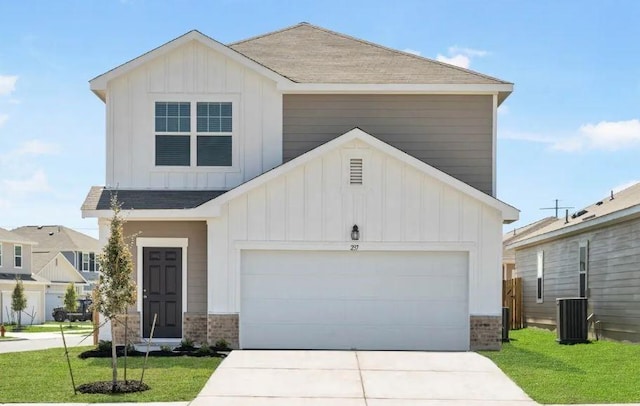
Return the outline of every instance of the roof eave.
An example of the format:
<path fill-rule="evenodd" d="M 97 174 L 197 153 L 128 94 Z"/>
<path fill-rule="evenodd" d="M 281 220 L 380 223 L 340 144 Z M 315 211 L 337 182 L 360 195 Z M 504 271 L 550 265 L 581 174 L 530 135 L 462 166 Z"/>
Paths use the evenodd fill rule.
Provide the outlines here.
<path fill-rule="evenodd" d="M 582 222 L 558 229 L 533 237 L 520 240 L 506 246 L 507 249 L 519 249 L 571 236 L 594 229 L 612 225 L 634 218 L 640 218 L 640 204 L 611 213 Z"/>

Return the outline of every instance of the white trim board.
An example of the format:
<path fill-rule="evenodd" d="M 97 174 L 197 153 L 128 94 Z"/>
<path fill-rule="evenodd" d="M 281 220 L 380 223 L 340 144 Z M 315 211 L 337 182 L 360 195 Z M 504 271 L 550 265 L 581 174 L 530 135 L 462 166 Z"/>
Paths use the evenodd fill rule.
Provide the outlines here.
<path fill-rule="evenodd" d="M 143 308 L 142 304 L 143 288 L 142 278 L 143 272 L 143 247 L 164 247 L 168 248 L 175 247 L 182 249 L 182 298 L 181 329 L 184 336 L 184 315 L 187 311 L 187 278 L 188 270 L 187 266 L 188 242 L 188 238 L 160 238 L 138 237 L 136 241 L 137 258 L 136 259 L 137 303 L 137 311 L 140 312 L 140 331 L 143 335 Z"/>

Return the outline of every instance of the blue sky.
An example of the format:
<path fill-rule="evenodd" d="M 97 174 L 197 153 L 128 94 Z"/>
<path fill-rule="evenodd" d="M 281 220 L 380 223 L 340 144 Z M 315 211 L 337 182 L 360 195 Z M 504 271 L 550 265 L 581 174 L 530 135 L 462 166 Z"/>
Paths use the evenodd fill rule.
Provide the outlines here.
<path fill-rule="evenodd" d="M 612 189 L 640 179 L 640 2 L 630 1 L 387 1 L 162 1 L 142 0 L 57 2 L 35 1 L 0 1 L 0 227 L 9 228 L 30 224 L 62 224 L 97 236 L 96 219 L 82 220 L 79 208 L 90 186 L 104 184 L 104 104 L 89 91 L 88 80 L 194 28 L 224 43 L 231 42 L 305 21 L 390 47 L 457 64 L 515 83 L 515 90 L 499 110 L 498 197 L 522 210 L 521 221 L 508 227 L 523 225 L 552 213 L 539 210 L 559 198 L 561 204 L 581 208 L 605 196 Z"/>

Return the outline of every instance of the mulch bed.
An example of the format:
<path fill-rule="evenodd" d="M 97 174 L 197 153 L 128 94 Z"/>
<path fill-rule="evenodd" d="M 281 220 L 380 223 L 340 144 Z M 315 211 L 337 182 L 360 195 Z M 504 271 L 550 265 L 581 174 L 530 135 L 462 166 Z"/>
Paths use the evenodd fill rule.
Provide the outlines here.
<path fill-rule="evenodd" d="M 129 380 L 127 381 L 117 381 L 115 390 L 113 390 L 113 381 L 103 381 L 84 384 L 80 385 L 76 388 L 79 392 L 87 394 L 101 394 L 124 393 L 128 393 L 141 392 L 150 389 L 147 384 Z"/>
<path fill-rule="evenodd" d="M 213 350 L 209 352 L 198 351 L 197 349 L 192 349 L 189 351 L 185 349 L 177 350 L 171 351 L 166 351 L 162 350 L 149 352 L 150 357 L 177 357 L 182 356 L 205 357 L 218 357 L 223 358 L 228 355 L 228 351 L 215 351 Z M 82 359 L 93 358 L 110 358 L 112 355 L 110 350 L 93 349 L 82 352 L 77 356 Z M 127 352 L 127 356 L 132 357 L 136 357 L 145 356 L 145 352 L 131 350 Z M 117 346 L 116 350 L 118 358 L 124 356 L 124 346 Z"/>

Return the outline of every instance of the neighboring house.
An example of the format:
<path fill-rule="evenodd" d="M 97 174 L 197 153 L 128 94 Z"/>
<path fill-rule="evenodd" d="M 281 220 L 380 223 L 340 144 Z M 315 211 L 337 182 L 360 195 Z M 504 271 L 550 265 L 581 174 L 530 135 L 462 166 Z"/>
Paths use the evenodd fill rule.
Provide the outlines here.
<path fill-rule="evenodd" d="M 33 252 L 33 273 L 47 282 L 45 304 L 46 320 L 53 320 L 52 312 L 54 308 L 64 306 L 64 297 L 66 288 L 70 283 L 74 283 L 78 294 L 82 296 L 90 294 L 93 287 L 99 276 L 99 271 L 96 256 L 99 251 L 99 244 L 98 240 L 69 228 L 58 225 L 50 225 L 46 226 L 26 226 L 17 228 L 12 231 L 38 243 Z"/>
<path fill-rule="evenodd" d="M 264 348 L 445 350 L 499 348 L 501 327 L 501 224 L 517 220 L 519 211 L 495 198 L 496 127 L 497 107 L 512 92 L 512 84 L 481 74 L 377 45 L 304 23 L 226 46 L 194 30 L 89 81 L 92 90 L 106 105 L 106 187 L 92 187 L 82 207 L 83 216 L 99 218 L 100 240 L 105 243 L 109 232 L 109 198 L 116 193 L 122 205 L 126 235 L 135 237 L 134 257 L 137 299 L 128 316 L 131 334 L 148 338 L 154 314 L 159 315 L 153 339 L 209 341 L 225 339 L 235 348 Z M 123 328 L 118 324 L 115 341 L 122 341 Z"/>
<path fill-rule="evenodd" d="M 503 235 L 503 249 L 502 260 L 503 280 L 509 280 L 518 276 L 515 261 L 515 253 L 513 249 L 507 248 L 513 241 L 524 238 L 524 237 L 557 220 L 557 217 L 548 217 L 508 232 Z"/>
<path fill-rule="evenodd" d="M 44 322 L 44 310 L 46 282 L 32 273 L 32 251 L 36 242 L 19 234 L 0 228 L 0 324 L 15 321 L 11 310 L 12 294 L 15 288 L 17 279 L 22 280 L 28 307 L 23 311 L 21 320 L 23 324 L 38 324 Z"/>
<path fill-rule="evenodd" d="M 511 243 L 508 248 L 515 250 L 517 272 L 523 279 L 524 312 L 527 324 L 555 329 L 556 323 L 556 298 L 571 297 L 587 297 L 589 314 L 593 314 L 593 321 L 598 321 L 596 329 L 606 338 L 640 342 L 640 213 L 640 184 L 636 184 L 597 202 L 565 218 L 561 218 Z"/>

